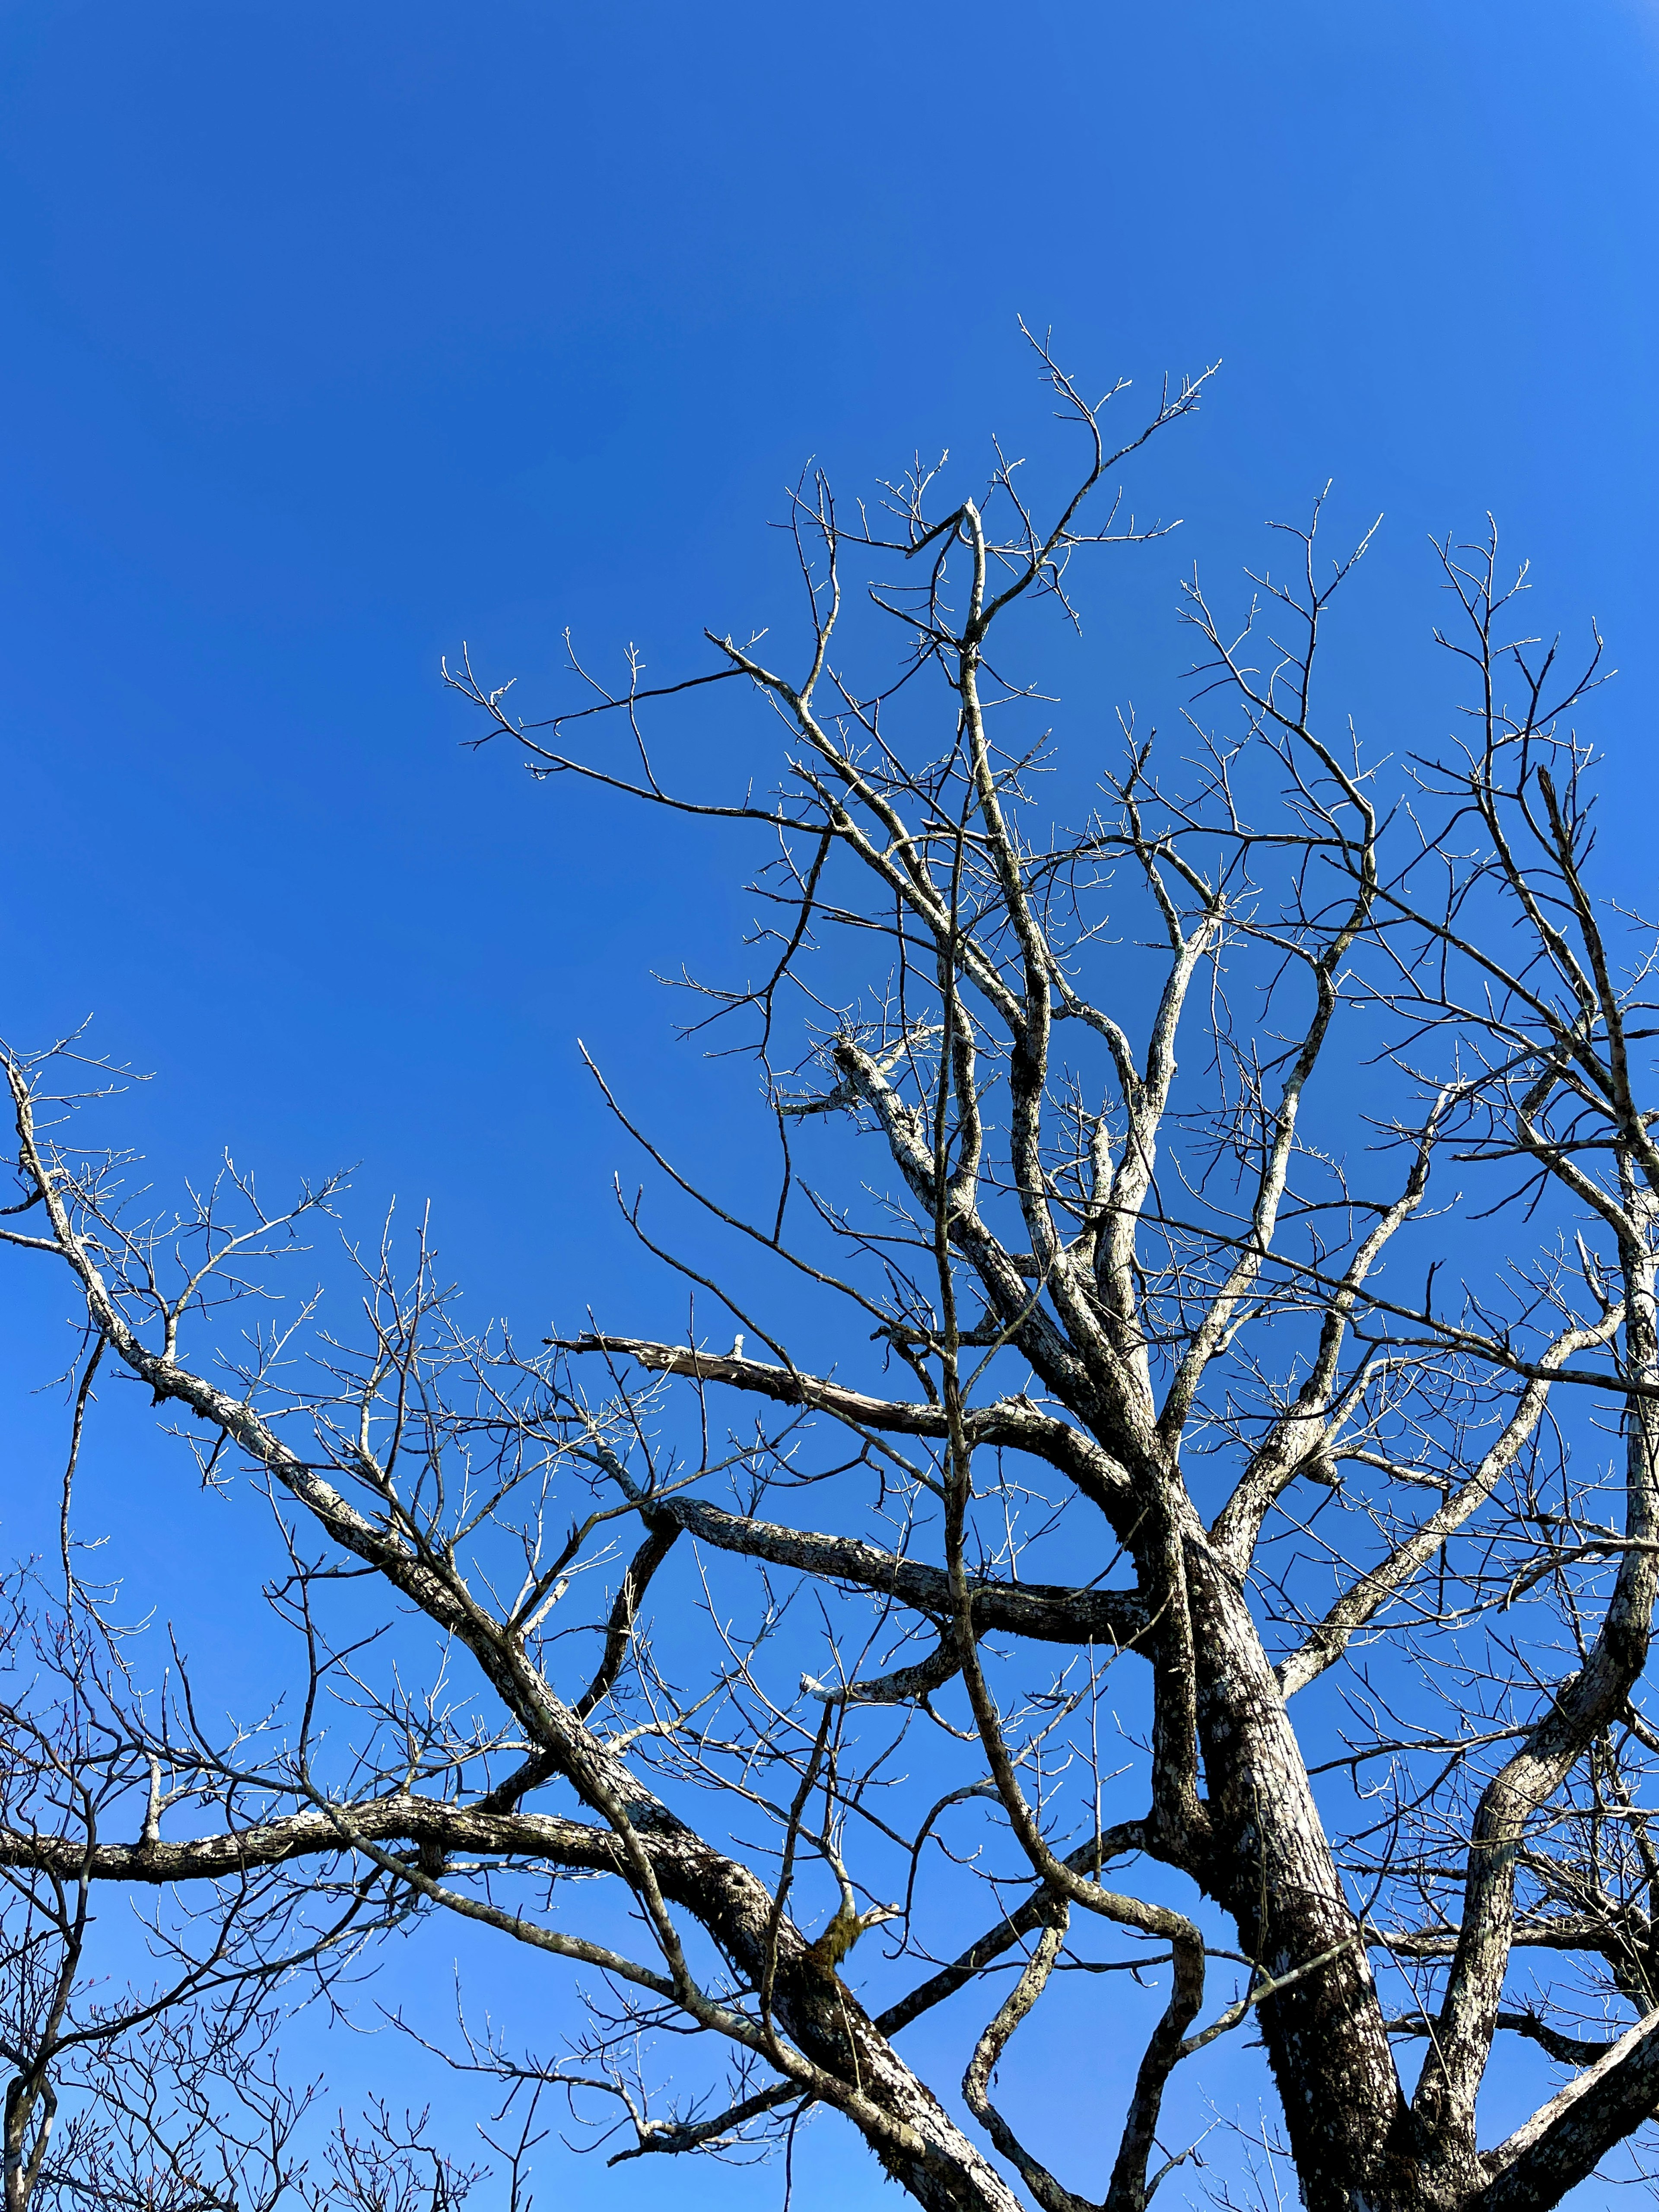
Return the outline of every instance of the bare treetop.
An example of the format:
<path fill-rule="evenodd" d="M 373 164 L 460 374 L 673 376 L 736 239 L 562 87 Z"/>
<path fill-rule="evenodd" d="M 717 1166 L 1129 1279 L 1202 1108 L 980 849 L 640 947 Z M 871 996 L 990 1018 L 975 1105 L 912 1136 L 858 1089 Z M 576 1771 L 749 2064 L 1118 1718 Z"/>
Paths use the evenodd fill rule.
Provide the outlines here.
<path fill-rule="evenodd" d="M 426 1244 L 361 1254 L 362 1319 L 228 1324 L 334 1187 L 272 1219 L 234 1176 L 165 1223 L 123 1212 L 117 1163 L 79 1148 L 78 1045 L 9 1058 L 18 1180 L 5 1241 L 70 1273 L 86 1313 L 70 1472 L 102 1360 L 146 1382 L 217 1480 L 251 1466 L 270 1491 L 284 1553 L 273 1597 L 302 1654 L 300 1716 L 216 1733 L 178 1679 L 142 1698 L 76 1567 L 67 1479 L 55 1662 L 12 1705 L 4 1834 L 16 1922 L 8 2212 L 41 2191 L 241 2203 L 254 2185 L 201 2179 L 176 2111 L 222 2109 L 216 2064 L 301 1987 L 337 1994 L 390 1925 L 449 1913 L 538 1953 L 586 2019 L 557 2057 L 526 2033 L 409 2025 L 501 2086 L 514 2190 L 555 2093 L 619 2155 L 755 2153 L 828 2107 L 929 2212 L 1134 2212 L 1215 2155 L 1180 2126 L 1218 2038 L 1260 2033 L 1283 2109 L 1285 2155 L 1317 2212 L 1550 2207 L 1639 2131 L 1659 2100 L 1651 1729 L 1641 1704 L 1659 1554 L 1650 935 L 1594 881 L 1589 752 L 1571 718 L 1602 671 L 1534 637 L 1495 538 L 1439 549 L 1458 733 L 1396 732 L 1374 757 L 1322 682 L 1322 645 L 1369 542 L 1330 562 L 1313 520 L 1279 534 L 1240 615 L 1191 580 L 1182 610 L 1198 648 L 1178 739 L 1043 726 L 1027 605 L 1077 619 L 1085 554 L 1155 537 L 1119 486 L 1142 446 L 1196 407 L 1205 377 L 1170 388 L 1120 441 L 1126 386 L 1096 404 L 1033 342 L 1084 465 L 1046 502 L 1000 449 L 980 497 L 922 466 L 849 518 L 812 471 L 789 508 L 806 625 L 797 643 L 708 635 L 714 665 L 611 691 L 572 655 L 578 703 L 538 720 L 465 659 L 447 678 L 577 819 L 586 781 L 673 814 L 750 823 L 763 840 L 750 980 L 696 984 L 701 1041 L 759 1056 L 758 1165 L 737 1198 L 699 1187 L 673 1142 L 611 1099 L 625 1139 L 708 1228 L 690 1249 L 629 1201 L 630 1228 L 688 1295 L 684 1340 L 651 1340 L 563 1285 L 544 1344 L 463 1329 Z M 106 1883 L 165 1888 L 173 1978 L 95 2018 L 78 1992 L 88 1899 Z M 1055 2111 L 1021 2068 L 1018 2029 L 1066 1976 L 1103 2054 L 1134 2047 L 1125 2108 Z M 763 791 L 720 789 L 673 736 L 685 694 L 708 685 L 780 748 Z M 386 2114 L 362 2141 L 341 2136 L 328 2187 L 430 2168 L 453 2196 L 477 2178 Z M 1482 2126 L 1481 2087 L 1524 2044 L 1558 2069 L 1560 2086 L 1507 2136 Z M 147 2130 L 102 2119 L 115 2053 L 143 2045 L 170 2087 Z M 933 2082 L 907 2061 L 902 2030 L 949 2002 L 963 2071 Z M 48 2133 L 62 2083 L 103 2163 L 95 2188 Z M 1099 787 L 1078 827 L 1058 826 L 1050 769 L 1075 752 Z"/>

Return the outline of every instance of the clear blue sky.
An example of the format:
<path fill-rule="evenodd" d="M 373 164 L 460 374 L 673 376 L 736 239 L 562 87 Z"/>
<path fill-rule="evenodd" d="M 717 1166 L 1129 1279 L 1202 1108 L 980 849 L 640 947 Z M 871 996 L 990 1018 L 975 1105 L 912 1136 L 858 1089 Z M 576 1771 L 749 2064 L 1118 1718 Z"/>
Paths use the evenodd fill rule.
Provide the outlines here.
<path fill-rule="evenodd" d="M 1039 434 L 1044 416 L 1014 318 L 1045 324 L 1087 381 L 1226 364 L 1204 411 L 1144 478 L 1151 503 L 1188 520 L 1093 631 L 1087 713 L 1166 685 L 1188 657 L 1168 611 L 1185 563 L 1224 574 L 1332 476 L 1346 514 L 1387 514 L 1351 672 L 1389 743 L 1438 737 L 1423 641 L 1435 611 L 1425 533 L 1478 529 L 1488 507 L 1536 562 L 1553 620 L 1601 619 L 1624 674 L 1596 724 L 1629 799 L 1608 827 L 1615 853 L 1644 862 L 1653 798 L 1656 232 L 1659 8 L 1644 0 L 994 4 L 611 4 L 7 0 L 0 7 L 0 375 L 7 981 L 0 1030 L 27 1045 L 95 1010 L 102 1047 L 157 1074 L 125 1124 L 166 1188 L 229 1146 L 272 1187 L 355 1161 L 365 1229 L 389 1194 L 431 1199 L 454 1272 L 531 1333 L 592 1301 L 618 1323 L 645 1320 L 652 1297 L 609 1217 L 608 1175 L 623 1156 L 575 1072 L 576 1035 L 713 1169 L 738 1175 L 751 1133 L 728 1133 L 732 1076 L 696 1089 L 650 970 L 726 957 L 747 915 L 730 845 L 683 845 L 555 790 L 533 791 L 507 758 L 459 750 L 467 725 L 436 673 L 460 641 L 534 703 L 559 697 L 562 627 L 600 661 L 635 637 L 661 672 L 702 666 L 699 630 L 768 621 L 787 583 L 766 522 L 809 453 L 851 493 L 923 449 Z M 8 1449 L 0 1550 L 36 1541 L 33 1473 L 56 1455 L 55 1407 L 15 1408 L 61 1346 L 58 1315 L 6 1271 Z M 194 1505 L 130 1423 L 97 1448 L 87 1479 L 144 1590 L 149 1522 Z M 702 765 L 736 781 L 765 760 L 714 717 Z M 582 2166 L 572 2190 L 621 2206 L 638 2192 Z M 202 1594 L 198 1637 L 228 1638 L 234 1605 Z"/>

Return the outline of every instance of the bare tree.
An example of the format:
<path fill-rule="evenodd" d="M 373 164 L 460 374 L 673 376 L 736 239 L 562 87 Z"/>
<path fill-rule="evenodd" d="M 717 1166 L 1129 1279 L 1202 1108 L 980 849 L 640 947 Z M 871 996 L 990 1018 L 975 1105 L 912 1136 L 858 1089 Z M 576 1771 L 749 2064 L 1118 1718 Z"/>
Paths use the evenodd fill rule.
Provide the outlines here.
<path fill-rule="evenodd" d="M 1643 1686 L 1658 1565 L 1656 1110 L 1641 1103 L 1653 934 L 1590 885 L 1589 753 L 1569 720 L 1601 672 L 1528 635 L 1494 542 L 1439 550 L 1468 718 L 1449 747 L 1410 739 L 1373 765 L 1318 680 L 1322 640 L 1361 553 L 1322 564 L 1313 519 L 1235 622 L 1189 585 L 1197 672 L 1172 759 L 1133 729 L 1079 828 L 1050 828 L 1037 779 L 1059 765 L 1008 655 L 1031 650 L 1030 611 L 1071 616 L 1073 556 L 1150 538 L 1117 500 L 1119 470 L 1200 397 L 1184 383 L 1114 450 L 1123 386 L 1093 404 L 1038 345 L 1084 465 L 1046 505 L 1001 453 L 977 502 L 920 467 L 850 526 L 813 474 L 792 502 L 807 627 L 794 657 L 710 632 L 713 666 L 673 684 L 589 688 L 568 714 L 530 722 L 465 663 L 448 679 L 534 775 L 760 833 L 758 982 L 703 992 L 702 1016 L 758 1054 L 778 1180 L 727 1200 L 617 1115 L 709 1229 L 708 1250 L 672 1251 L 636 1202 L 628 1221 L 689 1291 L 683 1342 L 577 1316 L 538 1348 L 462 1328 L 426 1244 L 360 1253 L 365 1326 L 323 1336 L 310 1314 L 226 1341 L 216 1315 L 257 1292 L 323 1188 L 276 1220 L 234 1177 L 173 1220 L 124 1211 L 116 1162 L 82 1146 L 81 1046 L 9 1056 L 18 1194 L 3 1233 L 21 1260 L 68 1272 L 85 1312 L 76 1432 L 99 1358 L 148 1384 L 217 1480 L 246 1464 L 269 1492 L 285 1553 L 273 1596 L 301 1653 L 300 1719 L 216 1737 L 183 1683 L 47 1720 L 37 1685 L 11 1707 L 13 1785 L 0 1854 L 58 1948 L 15 1951 L 33 2031 L 9 2034 L 9 2208 L 44 2185 L 41 2118 L 65 2045 L 78 1900 L 109 1884 L 165 1893 L 177 1968 L 152 2017 L 264 2020 L 256 1992 L 310 1973 L 321 1990 L 392 1922 L 448 1914 L 584 1971 L 585 2025 L 556 2057 L 463 2025 L 444 2052 L 495 2081 L 521 2148 L 554 2093 L 622 2157 L 762 2151 L 827 2106 L 929 2212 L 1131 2212 L 1200 2149 L 1164 2124 L 1170 2082 L 1220 2038 L 1253 2029 L 1266 2044 L 1303 2201 L 1321 2211 L 1553 2206 L 1659 2105 L 1659 1860 Z M 1072 1972 L 1103 2054 L 1138 2053 L 1126 2112 L 1057 2114 L 1015 2073 L 1020 2023 Z M 769 709 L 784 764 L 769 798 L 704 793 L 647 728 L 701 684 Z M 1477 2106 L 1496 2053 L 1534 2045 L 1560 2083 L 1522 2125 L 1482 2146 Z M 959 1997 L 961 2094 L 906 2063 L 904 2030 Z M 66 1632 L 106 1649 L 109 1607 L 76 1583 L 64 1504 Z M 652 2070 L 662 2039 L 708 2058 L 704 2090 L 662 2101 Z M 904 641 L 880 678 L 858 673 L 860 621 Z M 842 614 L 849 559 L 886 577 Z M 362 1628 L 365 1583 L 384 1590 L 386 1634 Z"/>
<path fill-rule="evenodd" d="M 145 1715 L 131 1696 L 122 1635 L 104 1609 L 81 1605 L 72 1580 L 62 1606 L 43 1599 L 23 1577 L 8 1591 L 5 1675 L 23 1692 L 0 1704 L 5 1726 L 0 1795 L 7 1834 L 26 1832 L 50 1849 L 5 1865 L 0 1912 L 0 2058 L 9 2070 L 5 2106 L 5 2206 L 74 2212 L 266 2212 L 295 2196 L 318 2212 L 454 2212 L 483 2169 L 461 2167 L 430 2145 L 422 2118 L 398 2118 L 383 2105 L 356 2128 L 341 2114 L 319 2158 L 302 2139 L 320 2084 L 293 2084 L 280 2068 L 276 2045 L 297 1983 L 326 1996 L 387 1915 L 373 1911 L 362 1883 L 285 1886 L 258 1862 L 220 1871 L 185 1917 L 157 1912 L 144 1927 L 154 1977 L 112 1998 L 112 1960 L 97 1956 L 96 1860 L 105 1825 L 143 1807 L 138 1850 L 161 1848 L 160 1823 L 187 1805 L 223 1811 L 218 1774 L 172 1756 L 166 1782 Z"/>

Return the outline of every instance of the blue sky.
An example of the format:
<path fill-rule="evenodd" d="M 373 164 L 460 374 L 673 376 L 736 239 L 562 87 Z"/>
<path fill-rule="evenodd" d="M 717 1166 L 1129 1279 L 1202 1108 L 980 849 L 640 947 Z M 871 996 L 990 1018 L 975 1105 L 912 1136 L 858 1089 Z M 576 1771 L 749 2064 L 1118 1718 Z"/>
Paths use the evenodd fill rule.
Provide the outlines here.
<path fill-rule="evenodd" d="M 470 726 L 437 674 L 460 643 L 533 705 L 565 698 L 561 631 L 609 666 L 632 638 L 665 674 L 705 665 L 700 631 L 771 621 L 789 584 L 770 520 L 809 454 L 856 492 L 921 450 L 1041 438 L 1045 416 L 1015 318 L 1046 325 L 1086 381 L 1224 365 L 1199 421 L 1182 426 L 1136 490 L 1184 529 L 1145 554 L 1067 664 L 1084 705 L 1166 697 L 1188 655 L 1172 618 L 1176 578 L 1194 560 L 1222 577 L 1258 556 L 1264 518 L 1301 511 L 1328 477 L 1345 519 L 1387 514 L 1346 667 L 1372 737 L 1406 746 L 1445 726 L 1425 633 L 1436 612 L 1427 533 L 1478 531 L 1488 509 L 1535 562 L 1553 624 L 1599 617 L 1623 674 L 1596 721 L 1625 793 L 1607 841 L 1638 875 L 1651 842 L 1656 172 L 1659 9 L 1645 3 L 1121 4 L 564 5 L 12 0 L 0 6 L 0 376 L 8 1037 L 27 1046 L 95 1011 L 102 1048 L 155 1075 L 122 1121 L 165 1188 L 228 1146 L 271 1188 L 356 1162 L 360 1223 L 429 1196 L 447 1257 L 479 1304 L 534 1331 L 592 1303 L 622 1326 L 656 1310 L 611 1212 L 609 1175 L 625 1158 L 575 1060 L 581 1035 L 645 1117 L 669 1117 L 685 1154 L 740 1187 L 752 1140 L 731 1112 L 753 1086 L 729 1070 L 696 1082 L 652 971 L 727 960 L 749 915 L 732 841 L 686 842 L 460 748 Z M 0 1548 L 39 1540 L 34 1468 L 56 1456 L 56 1404 L 22 1399 L 61 1349 L 58 1309 L 7 1270 L 0 1375 L 15 1415 Z M 204 1510 L 118 1407 L 88 1461 L 89 1505 L 120 1531 L 137 1590 L 157 1569 L 156 1515 Z M 764 769 L 756 722 L 699 720 L 699 770 L 736 784 Z M 205 1645 L 234 1666 L 233 1576 L 191 1598 Z M 570 2187 L 622 2204 L 631 2188 L 581 2168 Z M 210 1539 L 231 1560 L 258 1541 L 221 1516 Z"/>

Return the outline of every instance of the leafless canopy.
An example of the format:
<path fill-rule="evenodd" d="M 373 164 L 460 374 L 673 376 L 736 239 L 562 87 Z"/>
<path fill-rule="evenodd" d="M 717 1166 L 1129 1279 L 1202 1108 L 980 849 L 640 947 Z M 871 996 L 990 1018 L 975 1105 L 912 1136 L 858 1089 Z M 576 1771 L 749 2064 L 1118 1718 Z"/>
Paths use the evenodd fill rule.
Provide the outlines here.
<path fill-rule="evenodd" d="M 1533 638 L 1494 542 L 1440 550 L 1462 737 L 1404 738 L 1373 764 L 1320 678 L 1321 642 L 1359 557 L 1325 561 L 1312 525 L 1282 534 L 1241 618 L 1188 586 L 1196 672 L 1179 741 L 1157 746 L 1125 716 L 1080 828 L 1053 829 L 1042 795 L 1072 789 L 1016 661 L 1072 604 L 1083 556 L 1146 538 L 1116 489 L 1137 449 L 1194 408 L 1203 380 L 1173 389 L 1117 444 L 1123 387 L 1097 404 L 1037 346 L 1083 466 L 1047 505 L 1001 453 L 977 501 L 921 468 L 851 521 L 810 474 L 790 513 L 807 623 L 793 647 L 709 634 L 712 662 L 677 684 L 588 687 L 568 714 L 530 722 L 465 662 L 447 680 L 579 824 L 588 781 L 672 815 L 750 824 L 762 844 L 755 982 L 701 992 L 698 1035 L 759 1054 L 774 1181 L 699 1190 L 666 1133 L 618 1122 L 708 1231 L 691 1249 L 629 1202 L 633 1231 L 691 1292 L 682 1342 L 577 1309 L 538 1347 L 461 1328 L 425 1246 L 362 1254 L 362 1322 L 231 1334 L 224 1309 L 259 1291 L 327 1186 L 273 1220 L 233 1176 L 172 1219 L 140 1219 L 81 1114 L 108 1085 L 75 1042 L 6 1059 L 17 1139 L 6 1243 L 85 1304 L 75 1441 L 104 1374 L 139 1377 L 217 1482 L 253 1470 L 287 1547 L 272 1601 L 296 1632 L 303 1698 L 226 1740 L 176 1674 L 153 1681 L 76 1565 L 68 1484 L 52 1595 L 20 1583 L 4 1758 L 6 2197 L 229 2207 L 281 2193 L 301 2095 L 264 2066 L 296 1993 L 331 1996 L 390 1926 L 457 1915 L 545 1959 L 586 2023 L 554 2057 L 497 2033 L 414 2025 L 496 2083 L 514 2182 L 556 2096 L 618 2156 L 758 2154 L 827 2106 L 929 2212 L 1122 2212 L 1201 2183 L 1188 2087 L 1226 2036 L 1264 2041 L 1303 2199 L 1320 2211 L 1553 2206 L 1659 2106 L 1659 1881 L 1643 1684 L 1659 1561 L 1656 1112 L 1643 1104 L 1652 938 L 1592 884 L 1589 756 L 1570 719 L 1599 671 Z M 387 2111 L 303 2185 L 342 2204 L 454 2203 L 474 2178 Z M 673 720 L 697 685 L 781 742 L 769 797 L 702 789 Z M 88 1900 L 118 1885 L 155 1895 L 158 1980 L 118 2005 L 83 1990 Z M 1120 2100 L 1060 2112 L 1019 2069 L 1020 2023 L 1062 1988 Z M 1518 2057 L 1559 2081 L 1521 2126 L 1483 2142 L 1481 2085 Z M 961 2073 L 930 2082 L 906 2058 L 911 2023 L 950 2001 Z"/>

